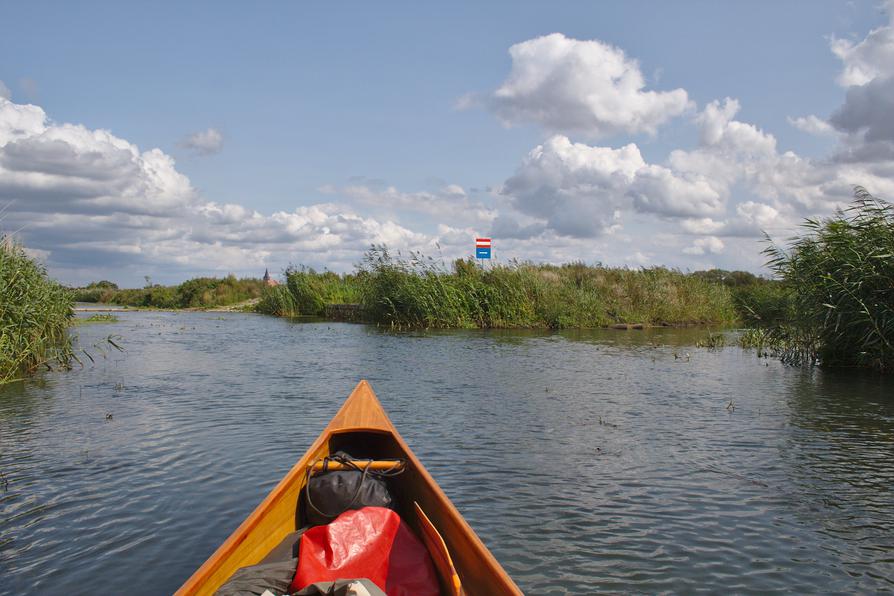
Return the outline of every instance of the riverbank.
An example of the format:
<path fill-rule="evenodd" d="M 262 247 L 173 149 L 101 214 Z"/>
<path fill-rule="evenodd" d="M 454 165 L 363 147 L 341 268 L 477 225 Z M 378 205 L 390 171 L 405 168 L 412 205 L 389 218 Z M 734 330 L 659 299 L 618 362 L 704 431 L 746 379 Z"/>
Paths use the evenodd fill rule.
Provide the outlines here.
<path fill-rule="evenodd" d="M 228 278 L 196 278 L 174 286 L 149 285 L 138 289 L 122 289 L 105 280 L 73 291 L 76 301 L 98 305 L 76 309 L 112 312 L 134 309 L 148 310 L 249 311 L 285 317 L 309 316 L 338 321 L 360 322 L 403 328 L 562 328 L 653 327 L 732 324 L 741 320 L 735 292 L 729 280 L 769 283 L 745 272 L 708 272 L 686 273 L 661 267 L 645 269 L 614 268 L 573 263 L 558 266 L 514 263 L 483 268 L 471 260 L 457 260 L 449 266 L 415 255 L 407 259 L 392 257 L 385 247 L 376 247 L 366 254 L 363 265 L 354 272 L 343 274 L 292 266 L 284 273 L 285 283 L 270 287 L 260 280 Z"/>
<path fill-rule="evenodd" d="M 254 305 L 261 296 L 265 284 L 263 280 L 254 278 L 237 278 L 233 275 L 221 278 L 198 277 L 188 280 L 180 284 L 168 286 L 153 284 L 147 277 L 147 285 L 142 288 L 122 289 L 112 282 L 102 281 L 92 283 L 85 287 L 71 289 L 75 302 L 105 304 L 120 306 L 174 310 L 196 309 L 201 310 L 224 309 L 234 309 L 239 310 L 241 306 Z"/>
<path fill-rule="evenodd" d="M 361 267 L 352 274 L 319 273 L 309 268 L 295 268 L 286 272 L 286 284 L 266 289 L 258 305 L 259 312 L 283 316 L 309 315 L 325 317 L 345 309 L 333 309 L 331 305 L 344 304 L 345 296 L 354 305 L 351 314 L 353 319 L 385 326 L 417 328 L 599 328 L 631 325 L 644 327 L 730 324 L 739 320 L 732 292 L 727 286 L 698 275 L 660 267 L 639 269 L 613 268 L 575 263 L 558 266 L 514 263 L 483 268 L 471 260 L 457 260 L 449 266 L 415 255 L 410 258 L 393 257 L 384 247 L 375 247 L 367 254 Z"/>

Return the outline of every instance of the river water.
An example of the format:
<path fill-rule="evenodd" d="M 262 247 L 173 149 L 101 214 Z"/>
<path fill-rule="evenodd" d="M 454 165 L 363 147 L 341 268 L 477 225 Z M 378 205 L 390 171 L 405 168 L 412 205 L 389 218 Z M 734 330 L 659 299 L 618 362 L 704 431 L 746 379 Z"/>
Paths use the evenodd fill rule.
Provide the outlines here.
<path fill-rule="evenodd" d="M 475 332 L 388 334 L 363 325 L 293 322 L 249 314 L 120 312 L 120 323 L 78 327 L 79 340 L 97 364 L 0 389 L 0 594 L 166 594 L 176 589 L 249 513 L 309 446 L 359 379 L 368 378 L 404 438 L 521 588 L 529 594 L 672 593 L 875 592 L 894 588 L 894 383 L 873 375 L 791 369 L 736 348 L 709 350 L 692 346 L 705 331 Z M 112 333 L 127 351 L 103 353 L 93 345 Z"/>

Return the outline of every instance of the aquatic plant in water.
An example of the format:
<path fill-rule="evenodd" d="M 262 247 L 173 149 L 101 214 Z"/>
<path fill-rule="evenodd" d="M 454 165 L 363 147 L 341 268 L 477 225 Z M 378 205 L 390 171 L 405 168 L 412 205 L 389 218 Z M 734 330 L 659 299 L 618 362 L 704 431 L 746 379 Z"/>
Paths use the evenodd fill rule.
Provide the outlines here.
<path fill-rule="evenodd" d="M 724 333 L 710 333 L 709 335 L 702 339 L 696 341 L 696 347 L 702 347 L 712 349 L 716 349 L 723 348 L 726 344 L 726 339 Z"/>
<path fill-rule="evenodd" d="M 72 316 L 72 299 L 70 293 L 59 284 L 49 278 L 44 267 L 28 257 L 23 248 L 14 243 L 8 236 L 0 239 L 0 385 L 21 378 L 42 365 L 50 366 L 54 363 L 68 368 L 73 353 L 71 343 L 66 333 Z"/>
<path fill-rule="evenodd" d="M 72 325 L 81 325 L 119 322 L 118 318 L 112 314 L 108 313 L 100 313 L 98 314 L 94 314 L 88 317 L 82 318 L 76 318 L 72 320 Z"/>
<path fill-rule="evenodd" d="M 861 366 L 889 372 L 894 369 L 894 206 L 873 196 L 862 187 L 855 187 L 855 199 L 849 208 L 828 219 L 807 219 L 803 225 L 806 233 L 793 239 L 787 249 L 770 242 L 764 252 L 769 256 L 768 264 L 788 290 L 791 304 L 789 319 L 768 327 L 766 339 L 784 362 L 793 364 L 818 363 L 828 366 Z"/>

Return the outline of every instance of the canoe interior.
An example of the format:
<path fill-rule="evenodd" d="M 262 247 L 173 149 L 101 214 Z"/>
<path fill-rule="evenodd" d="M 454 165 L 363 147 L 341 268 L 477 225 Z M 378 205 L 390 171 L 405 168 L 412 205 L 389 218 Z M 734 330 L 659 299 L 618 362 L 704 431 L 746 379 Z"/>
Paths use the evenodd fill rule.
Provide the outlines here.
<path fill-rule="evenodd" d="M 517 587 L 468 525 L 399 435 L 377 400 L 368 383 L 362 380 L 329 425 L 306 453 L 257 508 L 179 590 L 177 595 L 197 595 L 212 594 L 239 568 L 258 563 L 291 532 L 305 524 L 303 491 L 307 467 L 316 460 L 340 450 L 350 453 L 353 457 L 376 459 L 402 458 L 407 460 L 407 470 L 388 480 L 400 516 L 420 534 L 414 508 L 417 501 L 444 539 L 467 594 L 522 594 Z"/>

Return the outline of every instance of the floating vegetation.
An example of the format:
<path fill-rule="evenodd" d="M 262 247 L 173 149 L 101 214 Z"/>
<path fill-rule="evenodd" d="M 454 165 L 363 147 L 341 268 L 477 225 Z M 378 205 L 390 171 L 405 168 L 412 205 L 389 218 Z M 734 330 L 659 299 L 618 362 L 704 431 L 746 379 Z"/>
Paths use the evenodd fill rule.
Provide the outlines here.
<path fill-rule="evenodd" d="M 114 315 L 107 313 L 101 313 L 99 314 L 95 314 L 88 317 L 79 318 L 75 318 L 72 320 L 72 324 L 77 326 L 91 324 L 116 323 L 120 320 Z"/>
<path fill-rule="evenodd" d="M 712 349 L 719 349 L 725 347 L 726 343 L 726 339 L 724 333 L 711 333 L 706 337 L 696 341 L 696 347 L 700 347 Z"/>

